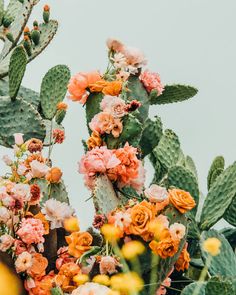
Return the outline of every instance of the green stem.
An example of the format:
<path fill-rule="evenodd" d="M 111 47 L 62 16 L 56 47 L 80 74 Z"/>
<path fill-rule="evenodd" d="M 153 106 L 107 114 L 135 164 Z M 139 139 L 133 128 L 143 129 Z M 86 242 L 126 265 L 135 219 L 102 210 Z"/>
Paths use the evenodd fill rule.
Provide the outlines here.
<path fill-rule="evenodd" d="M 149 294 L 151 295 L 155 294 L 157 281 L 158 281 L 158 276 L 157 267 L 159 263 L 159 256 L 153 253 L 152 252 L 151 267 L 150 286 L 150 289 Z"/>
<path fill-rule="evenodd" d="M 196 286 L 194 290 L 193 295 L 199 295 L 200 290 L 201 288 L 201 284 L 199 284 L 199 283 L 203 283 L 204 282 L 206 277 L 208 273 L 208 269 L 210 265 L 212 260 L 212 256 L 210 255 L 208 255 L 208 257 L 206 261 L 205 265 L 201 273 L 198 281 L 198 284 Z"/>
<path fill-rule="evenodd" d="M 52 151 L 53 145 L 52 138 L 52 134 L 53 122 L 51 119 L 50 130 L 50 135 L 49 146 L 48 157 L 47 162 L 49 163 Z"/>

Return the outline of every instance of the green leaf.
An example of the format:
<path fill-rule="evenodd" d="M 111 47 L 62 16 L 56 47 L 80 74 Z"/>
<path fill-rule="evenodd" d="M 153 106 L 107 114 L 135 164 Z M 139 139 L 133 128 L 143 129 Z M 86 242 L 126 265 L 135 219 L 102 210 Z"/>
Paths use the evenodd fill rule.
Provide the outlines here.
<path fill-rule="evenodd" d="M 190 86 L 182 85 L 166 85 L 162 95 L 158 96 L 151 96 L 151 101 L 150 101 L 152 105 L 155 104 L 166 104 L 170 103 L 179 102 L 190 99 L 191 98 L 197 94 L 198 90 L 195 88 Z"/>
<path fill-rule="evenodd" d="M 213 161 L 209 170 L 207 179 L 208 189 L 208 191 L 215 180 L 217 174 L 217 176 L 221 174 L 221 173 L 218 172 L 223 172 L 225 164 L 225 160 L 224 160 L 223 156 L 217 156 Z M 214 175 L 213 179 L 212 180 L 213 173 Z"/>
<path fill-rule="evenodd" d="M 185 167 L 193 173 L 196 178 L 197 180 L 198 178 L 198 176 L 197 169 L 193 160 L 190 156 L 187 155 L 185 159 Z"/>
<path fill-rule="evenodd" d="M 70 77 L 70 71 L 68 67 L 64 65 L 59 65 L 52 68 L 48 71 L 44 77 L 41 85 L 40 96 L 42 111 L 45 118 L 50 120 L 55 116 L 57 109 L 57 104 L 63 100 L 65 96 L 67 91 L 67 87 Z"/>
<path fill-rule="evenodd" d="M 225 212 L 223 216 L 226 221 L 230 224 L 236 227 L 236 195 L 235 195 L 230 205 Z"/>
<path fill-rule="evenodd" d="M 204 282 L 200 283 L 202 282 L 197 282 L 193 283 L 187 286 L 182 290 L 181 295 L 193 295 L 194 291 L 197 289 L 199 292 L 198 291 L 197 295 L 205 295 L 206 293 L 205 294 L 206 283 Z"/>
<path fill-rule="evenodd" d="M 203 242 L 209 238 L 213 237 L 219 239 L 221 242 L 220 252 L 217 256 L 213 256 L 209 267 L 209 271 L 211 275 L 233 276 L 232 277 L 236 276 L 236 256 L 232 249 L 230 245 L 224 236 L 215 230 L 208 230 L 210 231 L 205 231 L 202 233 L 201 240 L 201 250 L 202 256 L 205 262 L 207 259 L 209 254 L 203 250 Z"/>
<path fill-rule="evenodd" d="M 63 295 L 64 294 L 61 288 L 59 287 L 54 287 L 56 288 L 52 288 L 51 291 L 51 295 Z"/>
<path fill-rule="evenodd" d="M 94 245 L 91 249 L 86 252 L 80 257 L 79 262 L 81 264 L 87 264 L 86 261 L 88 258 L 92 256 L 97 254 L 97 253 L 101 251 L 101 247 L 95 246 Z"/>
<path fill-rule="evenodd" d="M 201 222 L 200 228 L 203 230 L 209 229 L 211 227 L 222 217 L 227 209 L 231 203 L 233 199 L 236 194 L 236 162 L 234 164 L 228 167 L 216 180 L 211 187 L 206 198 L 204 203 L 200 220 Z"/>
<path fill-rule="evenodd" d="M 89 124 L 95 115 L 99 113 L 101 111 L 100 106 L 100 104 L 103 98 L 103 94 L 101 93 L 91 93 L 88 97 L 86 103 L 86 111 L 87 125 L 89 125 Z M 88 127 L 90 134 L 91 132 L 91 131 L 89 127 Z"/>
<path fill-rule="evenodd" d="M 12 99 L 14 99 L 17 95 L 19 89 L 26 69 L 27 61 L 27 56 L 25 50 L 22 46 L 20 46 L 15 48 L 12 55 L 11 56 L 9 68 L 9 94 Z"/>

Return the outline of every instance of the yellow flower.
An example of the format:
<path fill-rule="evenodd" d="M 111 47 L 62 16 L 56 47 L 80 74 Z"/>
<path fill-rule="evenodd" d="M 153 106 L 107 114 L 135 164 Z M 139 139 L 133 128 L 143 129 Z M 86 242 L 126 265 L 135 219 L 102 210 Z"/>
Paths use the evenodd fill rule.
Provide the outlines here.
<path fill-rule="evenodd" d="M 64 226 L 65 230 L 69 232 L 73 232 L 80 231 L 79 222 L 77 218 L 75 217 L 71 217 L 67 219 L 64 222 Z"/>
<path fill-rule="evenodd" d="M 213 256 L 217 256 L 220 252 L 221 242 L 219 239 L 212 237 L 214 238 L 209 238 L 203 242 L 203 249 L 211 255 Z"/>
<path fill-rule="evenodd" d="M 138 292 L 142 290 L 144 285 L 144 283 L 142 279 L 137 273 L 133 272 L 128 272 L 130 273 L 122 273 L 115 275 L 111 277 L 111 285 L 112 289 L 122 292 L 127 293 Z"/>
<path fill-rule="evenodd" d="M 107 286 L 111 285 L 110 284 L 110 280 L 109 276 L 105 275 L 96 275 L 93 279 L 92 281 L 95 283 Z"/>
<path fill-rule="evenodd" d="M 125 258 L 128 260 L 130 260 L 136 257 L 137 256 L 142 254 L 145 250 L 145 246 L 139 241 L 131 241 L 123 245 L 122 250 L 121 250 L 124 257 Z"/>
<path fill-rule="evenodd" d="M 20 295 L 21 291 L 21 289 L 19 281 L 17 278 L 17 276 L 13 275 L 10 271 L 4 264 L 0 263 L 0 294 L 8 295 L 12 295 L 12 294 L 16 295 Z"/>
<path fill-rule="evenodd" d="M 101 229 L 101 233 L 104 235 L 105 239 L 109 241 L 110 242 L 114 242 L 119 239 L 121 232 L 118 228 L 113 225 L 109 224 L 104 224 Z"/>
<path fill-rule="evenodd" d="M 120 292 L 118 291 L 110 290 L 107 295 L 120 295 Z"/>
<path fill-rule="evenodd" d="M 84 274 L 79 274 L 73 277 L 73 281 L 75 282 L 77 286 L 82 285 L 89 281 L 89 279 L 88 275 Z"/>

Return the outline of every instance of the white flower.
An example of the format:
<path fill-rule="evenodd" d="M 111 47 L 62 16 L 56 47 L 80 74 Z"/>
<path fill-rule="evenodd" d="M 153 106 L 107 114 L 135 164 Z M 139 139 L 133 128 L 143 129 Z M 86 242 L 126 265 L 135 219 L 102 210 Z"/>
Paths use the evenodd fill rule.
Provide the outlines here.
<path fill-rule="evenodd" d="M 47 165 L 36 160 L 33 160 L 30 164 L 32 177 L 35 178 L 41 178 L 45 176 L 49 169 L 49 167 Z"/>
<path fill-rule="evenodd" d="M 96 283 L 87 283 L 83 285 L 82 285 L 73 291 L 71 295 L 108 295 L 111 290 L 107 287 L 102 285 L 100 285 Z"/>
<path fill-rule="evenodd" d="M 24 173 L 25 173 L 27 169 L 25 165 L 21 164 L 18 166 L 17 173 L 20 175 L 24 175 Z"/>
<path fill-rule="evenodd" d="M 14 163 L 13 162 L 8 155 L 4 155 L 2 158 L 2 159 L 6 165 L 10 166 Z"/>
<path fill-rule="evenodd" d="M 131 217 L 129 213 L 120 211 L 116 213 L 115 213 L 114 217 L 115 221 L 114 225 L 122 229 L 129 226 L 132 220 L 131 221 Z"/>
<path fill-rule="evenodd" d="M 170 231 L 171 236 L 173 240 L 180 240 L 185 236 L 186 230 L 185 226 L 183 224 L 177 223 L 175 223 L 171 225 L 169 229 Z"/>
<path fill-rule="evenodd" d="M 63 226 L 63 224 L 64 220 L 70 217 L 74 214 L 74 209 L 73 209 L 67 204 L 63 202 L 63 203 L 54 199 L 48 199 L 50 200 L 46 201 L 44 206 L 42 210 L 42 212 L 45 216 L 46 219 L 51 222 L 51 229 L 59 228 Z"/>
<path fill-rule="evenodd" d="M 32 258 L 31 254 L 27 252 L 24 252 L 20 254 L 16 260 L 15 263 L 16 270 L 18 273 L 23 272 L 30 268 L 32 265 Z"/>
<path fill-rule="evenodd" d="M 126 57 L 121 53 L 115 53 L 113 58 L 110 59 L 114 62 L 114 67 L 118 69 L 121 69 L 126 67 L 127 65 Z"/>
<path fill-rule="evenodd" d="M 16 145 L 20 146 L 24 143 L 23 136 L 25 134 L 20 133 L 16 133 L 14 134 L 13 134 L 15 142 Z"/>
<path fill-rule="evenodd" d="M 0 222 L 5 223 L 10 219 L 10 215 L 9 210 L 5 207 L 1 206 L 0 209 Z"/>
<path fill-rule="evenodd" d="M 19 184 L 15 184 L 15 185 L 12 190 L 12 191 L 16 197 L 22 198 L 24 202 L 25 201 L 28 201 L 30 197 L 30 186 L 28 184 L 18 183 Z"/>
<path fill-rule="evenodd" d="M 163 187 L 156 185 L 157 184 L 152 184 L 151 186 L 144 191 L 145 196 L 149 199 L 149 201 L 154 203 L 157 202 L 159 203 L 162 202 L 167 199 L 168 195 L 168 194 L 167 190 Z"/>

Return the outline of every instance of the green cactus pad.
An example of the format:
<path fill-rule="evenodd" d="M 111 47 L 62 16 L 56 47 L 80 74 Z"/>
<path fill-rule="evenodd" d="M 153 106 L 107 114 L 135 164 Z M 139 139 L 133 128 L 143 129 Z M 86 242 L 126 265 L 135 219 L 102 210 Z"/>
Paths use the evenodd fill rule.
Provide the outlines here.
<path fill-rule="evenodd" d="M 198 183 L 195 176 L 193 175 L 191 171 L 184 167 L 180 166 L 174 166 L 169 169 L 168 174 L 168 184 L 170 188 L 172 186 L 186 191 L 189 192 L 194 199 L 196 203 L 196 206 L 191 211 L 195 216 L 196 214 L 199 201 L 199 192 Z"/>
<path fill-rule="evenodd" d="M 44 146 L 49 146 L 50 144 L 50 137 L 51 131 L 52 131 L 55 129 L 59 129 L 63 131 L 64 131 L 64 127 L 63 126 L 58 124 L 54 121 L 46 120 L 44 120 L 44 123 L 46 127 L 46 135 L 44 141 Z M 52 130 L 51 130 L 51 126 L 52 128 Z M 52 123 L 52 126 L 51 125 Z"/>
<path fill-rule="evenodd" d="M 103 214 L 107 214 L 117 207 L 120 203 L 120 202 L 114 190 L 113 186 L 111 182 L 106 175 L 101 175 L 96 178 L 96 182 L 95 187 L 92 193 L 94 202 L 95 208 L 97 212 Z"/>
<path fill-rule="evenodd" d="M 2 23 L 2 19 L 4 14 L 4 0 L 0 0 L 0 27 Z"/>
<path fill-rule="evenodd" d="M 9 94 L 12 99 L 14 100 L 17 95 L 20 86 L 26 69 L 27 61 L 27 56 L 25 50 L 22 46 L 20 46 L 15 48 L 11 56 L 9 68 Z"/>
<path fill-rule="evenodd" d="M 157 116 L 156 115 L 155 120 L 152 120 L 149 118 L 145 121 L 141 139 L 140 142 L 140 146 L 144 157 L 152 152 L 152 151 L 158 144 L 162 136 L 162 125 L 161 118 Z"/>
<path fill-rule="evenodd" d="M 230 224 L 236 227 L 236 195 L 235 195 L 230 205 L 226 211 L 225 212 L 223 216 L 226 221 Z"/>
<path fill-rule="evenodd" d="M 166 169 L 168 169 L 176 164 L 179 158 L 180 148 L 180 143 L 178 138 L 176 134 L 171 130 L 167 129 L 164 133 L 160 140 L 159 144 L 157 146 L 153 151 L 154 156 L 155 156 Z"/>
<path fill-rule="evenodd" d="M 91 93 L 88 97 L 86 103 L 86 113 L 87 125 L 90 123 L 94 116 L 100 112 L 101 111 L 100 106 L 100 104 L 103 98 L 103 94 L 101 93 Z M 91 132 L 91 131 L 89 127 L 88 127 L 90 134 Z"/>
<path fill-rule="evenodd" d="M 219 239 L 221 242 L 220 252 L 217 256 L 213 256 L 209 267 L 209 271 L 211 275 L 215 275 L 228 276 L 235 277 L 236 275 L 236 256 L 230 245 L 224 236 L 215 230 L 211 230 L 207 231 L 204 231 L 201 236 L 201 252 L 204 260 L 205 262 L 209 254 L 205 252 L 202 246 L 204 241 L 209 238 L 213 237 Z"/>
<path fill-rule="evenodd" d="M 197 94 L 198 90 L 195 88 L 190 86 L 182 85 L 166 85 L 162 95 L 158 96 L 156 96 L 150 95 L 150 102 L 152 105 L 155 104 L 166 104 L 170 103 L 179 102 L 190 99 L 191 98 Z"/>
<path fill-rule="evenodd" d="M 198 288 L 199 292 L 198 291 L 198 295 L 206 295 L 205 290 L 206 286 L 206 282 L 194 282 L 187 286 L 182 290 L 181 295 L 193 295 L 195 289 Z"/>
<path fill-rule="evenodd" d="M 236 228 L 225 228 L 221 230 L 220 233 L 223 234 L 230 244 L 233 250 L 235 250 L 236 248 Z"/>
<path fill-rule="evenodd" d="M 228 167 L 216 180 L 211 187 L 205 200 L 202 211 L 200 220 L 201 222 L 200 228 L 203 230 L 209 229 L 212 226 L 222 217 L 227 209 L 231 203 L 233 199 L 236 194 L 236 162 L 234 164 Z"/>
<path fill-rule="evenodd" d="M 50 292 L 51 292 L 51 295 L 63 295 L 64 294 L 62 290 L 60 289 L 62 288 L 56 287 L 54 288 L 52 288 Z"/>
<path fill-rule="evenodd" d="M 65 202 L 65 203 L 69 204 L 69 200 L 68 195 L 64 181 L 61 180 L 59 183 L 51 184 L 47 184 L 48 188 L 46 191 L 46 188 L 43 186 L 46 184 L 41 183 L 40 187 L 42 186 L 44 190 L 44 196 L 41 201 L 41 205 L 43 205 L 48 199 L 52 198 L 57 200 L 61 202 Z"/>
<path fill-rule="evenodd" d="M 11 101 L 10 97 L 4 96 L 6 97 L 0 97 L 0 138 L 4 141 L 6 146 L 11 147 L 14 143 L 13 133 L 24 133 L 24 139 L 27 140 L 31 138 L 37 138 L 43 141 L 46 134 L 45 126 L 39 113 L 28 103 L 20 99 L 16 99 L 15 101 Z"/>
<path fill-rule="evenodd" d="M 234 291 L 235 291 L 234 288 L 233 282 L 230 278 L 218 277 L 212 277 L 207 283 L 205 291 L 206 293 L 206 295 L 230 295 L 235 294 Z"/>
<path fill-rule="evenodd" d="M 209 190 L 218 177 L 220 175 L 221 175 L 224 170 L 225 169 L 218 168 L 216 169 L 212 172 L 211 178 L 208 184 L 208 190 Z"/>
<path fill-rule="evenodd" d="M 59 65 L 50 69 L 46 74 L 43 79 L 41 86 L 40 94 L 41 106 L 43 114 L 45 118 L 50 120 L 55 116 L 57 109 L 57 104 L 63 100 L 65 96 L 67 91 L 67 87 L 70 77 L 70 71 L 67 66 L 63 65 Z"/>
<path fill-rule="evenodd" d="M 197 180 L 198 178 L 198 176 L 197 169 L 193 160 L 192 157 L 191 157 L 187 155 L 185 159 L 185 167 L 193 173 L 196 178 Z"/>
<path fill-rule="evenodd" d="M 215 171 L 219 170 L 217 169 L 224 170 L 225 165 L 225 161 L 223 157 L 224 156 L 217 156 L 213 161 L 209 170 L 207 179 L 208 191 L 210 188 L 211 184 L 213 184 L 212 177 L 212 175 L 216 173 Z M 218 172 L 217 174 L 219 175 Z M 216 174 L 214 177 L 215 178 Z"/>
<path fill-rule="evenodd" d="M 60 125 L 64 119 L 66 115 L 66 111 L 64 110 L 57 110 L 57 112 L 55 116 L 55 119 L 56 123 Z"/>

